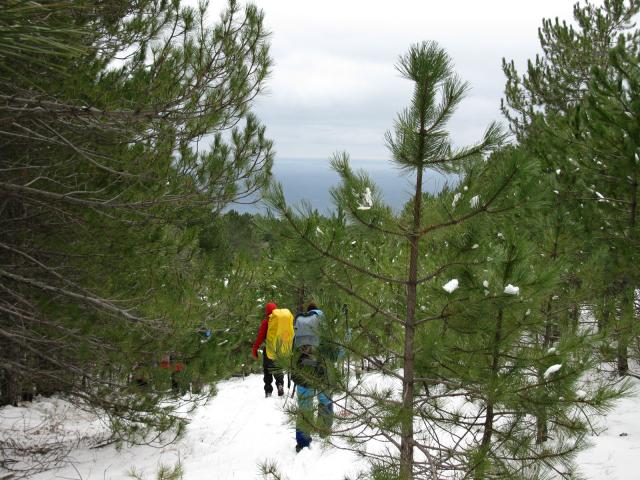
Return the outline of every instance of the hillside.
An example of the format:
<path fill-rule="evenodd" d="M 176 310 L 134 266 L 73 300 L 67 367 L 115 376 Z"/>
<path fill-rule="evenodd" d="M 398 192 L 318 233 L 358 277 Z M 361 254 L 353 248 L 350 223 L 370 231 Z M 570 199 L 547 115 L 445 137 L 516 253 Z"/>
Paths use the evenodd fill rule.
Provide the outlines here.
<path fill-rule="evenodd" d="M 283 408 L 290 398 L 262 398 L 262 376 L 253 374 L 244 379 L 236 378 L 219 384 L 217 395 L 206 404 L 187 414 L 191 420 L 184 437 L 174 444 L 163 446 L 137 446 L 118 450 L 114 445 L 93 449 L 88 446 L 100 437 L 104 431 L 99 418 L 81 412 L 60 398 L 43 399 L 19 408 L 5 407 L 0 412 L 2 431 L 10 432 L 23 427 L 28 436 L 47 435 L 52 440 L 66 434 L 67 441 L 76 440 L 80 443 L 71 450 L 68 463 L 58 469 L 33 476 L 34 480 L 60 479 L 104 480 L 130 478 L 133 473 L 144 479 L 153 479 L 162 465 L 172 467 L 180 463 L 186 480 L 220 480 L 261 478 L 259 465 L 272 461 L 276 462 L 281 473 L 290 480 L 340 480 L 346 475 L 355 475 L 365 464 L 352 453 L 316 443 L 312 448 L 295 455 L 293 426 L 287 425 Z M 606 418 L 594 425 L 601 433 L 591 437 L 592 446 L 577 457 L 586 479 L 626 480 L 637 479 L 636 456 L 640 450 L 640 397 L 636 389 L 635 394 L 619 402 L 616 407 Z M 8 478 L 5 471 L 0 478 Z"/>

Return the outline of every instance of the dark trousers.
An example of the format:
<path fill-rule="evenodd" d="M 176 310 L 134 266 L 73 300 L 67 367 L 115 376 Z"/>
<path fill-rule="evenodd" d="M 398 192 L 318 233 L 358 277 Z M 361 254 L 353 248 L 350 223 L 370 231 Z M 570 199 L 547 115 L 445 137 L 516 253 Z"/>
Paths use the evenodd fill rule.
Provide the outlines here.
<path fill-rule="evenodd" d="M 273 390 L 272 381 L 275 376 L 275 380 L 276 386 L 280 385 L 284 386 L 284 378 L 283 371 L 276 366 L 273 360 L 267 358 L 266 349 L 263 353 L 264 387 L 265 392 L 270 394 Z"/>

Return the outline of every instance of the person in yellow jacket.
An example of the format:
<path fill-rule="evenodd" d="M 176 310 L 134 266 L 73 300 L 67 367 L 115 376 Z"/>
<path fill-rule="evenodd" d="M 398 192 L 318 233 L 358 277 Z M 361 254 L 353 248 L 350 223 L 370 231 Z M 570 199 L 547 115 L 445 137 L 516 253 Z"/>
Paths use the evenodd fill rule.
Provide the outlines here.
<path fill-rule="evenodd" d="M 264 385 L 265 397 L 270 397 L 273 390 L 272 383 L 274 376 L 279 397 L 284 395 L 284 377 L 282 369 L 277 366 L 275 362 L 279 355 L 287 355 L 291 350 L 293 338 L 293 314 L 287 309 L 278 309 L 274 303 L 269 303 L 266 307 L 266 318 L 262 321 L 258 336 L 254 343 L 252 353 L 255 359 L 257 356 L 257 350 L 264 340 L 266 344 L 263 353 Z"/>

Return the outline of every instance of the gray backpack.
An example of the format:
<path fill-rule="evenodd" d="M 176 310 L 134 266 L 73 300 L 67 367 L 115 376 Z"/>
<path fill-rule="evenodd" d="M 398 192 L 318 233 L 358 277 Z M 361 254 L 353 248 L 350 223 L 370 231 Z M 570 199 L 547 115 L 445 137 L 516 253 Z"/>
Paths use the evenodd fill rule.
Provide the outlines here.
<path fill-rule="evenodd" d="M 292 378 L 297 385 L 308 386 L 311 378 L 322 378 L 326 373 L 324 361 L 320 357 L 322 325 L 324 318 L 324 314 L 320 309 L 315 309 L 303 314 L 299 314 L 295 319 L 294 326 L 294 350 L 296 353 L 296 365 L 299 370 L 295 371 Z"/>
<path fill-rule="evenodd" d="M 308 312 L 297 316 L 294 325 L 294 348 L 299 349 L 305 346 L 316 348 L 320 345 L 320 324 L 322 319 L 323 313 L 321 310 L 311 310 Z"/>

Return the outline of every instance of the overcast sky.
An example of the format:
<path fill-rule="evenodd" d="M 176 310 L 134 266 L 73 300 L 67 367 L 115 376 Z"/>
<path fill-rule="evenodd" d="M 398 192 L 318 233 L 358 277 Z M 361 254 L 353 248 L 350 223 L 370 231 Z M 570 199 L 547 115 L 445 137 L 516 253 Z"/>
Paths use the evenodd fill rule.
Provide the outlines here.
<path fill-rule="evenodd" d="M 435 39 L 451 55 L 458 75 L 471 84 L 471 91 L 450 123 L 453 140 L 458 145 L 478 140 L 489 122 L 500 119 L 499 105 L 505 82 L 501 67 L 501 58 L 513 59 L 521 67 L 539 51 L 537 31 L 543 17 L 571 20 L 574 0 L 397 0 L 393 1 L 353 0 L 294 1 L 290 0 L 254 0 L 265 13 L 265 22 L 271 33 L 271 54 L 274 60 L 273 73 L 267 84 L 267 92 L 258 99 L 256 110 L 275 143 L 278 158 L 325 159 L 337 151 L 347 151 L 353 159 L 379 160 L 388 158 L 383 134 L 391 128 L 397 112 L 407 105 L 411 94 L 411 83 L 400 78 L 394 67 L 398 58 L 412 43 Z"/>

